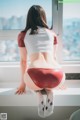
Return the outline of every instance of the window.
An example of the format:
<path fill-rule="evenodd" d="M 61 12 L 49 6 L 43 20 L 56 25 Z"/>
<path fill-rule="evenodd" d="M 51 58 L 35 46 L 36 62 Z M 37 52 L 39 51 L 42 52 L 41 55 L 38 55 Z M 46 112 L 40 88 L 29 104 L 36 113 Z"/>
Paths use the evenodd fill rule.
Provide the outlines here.
<path fill-rule="evenodd" d="M 0 60 L 2 63 L 4 59 L 4 62 L 12 61 L 13 63 L 16 59 L 16 61 L 19 61 L 19 53 L 17 43 L 15 40 L 0 40 L 0 52 L 1 52 L 0 56 Z"/>
<path fill-rule="evenodd" d="M 77 43 L 78 37 L 73 43 L 74 37 L 70 36 L 72 37 L 70 40 L 69 34 L 68 34 L 69 40 L 64 37 L 66 33 L 66 29 L 68 33 L 69 32 L 70 32 L 71 29 L 73 29 L 71 25 L 73 23 L 70 23 L 70 26 L 69 31 L 68 30 L 66 26 L 65 22 L 67 19 L 68 18 L 70 18 L 70 14 L 67 18 L 66 9 L 68 13 L 69 14 L 74 13 L 72 9 L 73 9 L 73 3 L 65 2 L 67 3 L 59 2 L 57 5 L 58 1 L 59 0 L 4 0 L 0 0 L 0 72 L 1 82 L 6 81 L 4 82 L 8 81 L 10 84 L 10 80 L 12 82 L 16 82 L 17 79 L 21 80 L 17 77 L 20 67 L 19 62 L 19 53 L 17 43 L 17 37 L 19 32 L 23 29 L 25 25 L 25 21 L 20 23 L 20 27 L 19 24 L 13 24 L 16 23 L 16 19 L 14 19 L 14 22 L 10 23 L 12 24 L 6 24 L 7 20 L 5 23 L 4 20 L 7 18 L 3 19 L 5 17 L 12 18 L 10 17 L 15 18 L 15 14 L 19 19 L 21 15 L 25 19 L 27 12 L 27 11 L 31 5 L 36 4 L 43 6 L 46 11 L 48 22 L 48 24 L 51 28 L 52 24 L 53 26 L 54 31 L 58 34 L 59 41 L 58 52 L 58 58 L 59 62 L 62 66 L 65 73 L 80 73 L 80 64 L 78 64 L 79 58 L 80 58 L 79 53 L 79 45 L 80 44 L 76 43 L 76 48 L 75 46 L 72 50 L 77 50 L 77 54 L 74 55 L 75 52 L 71 51 L 71 48 L 69 49 L 68 50 L 69 44 L 68 44 L 69 42 L 72 46 L 76 41 Z M 75 6 L 74 12 L 75 11 L 79 16 L 80 10 L 80 6 L 79 8 L 80 3 L 76 4 L 76 1 L 75 3 L 74 2 Z M 77 28 L 75 32 L 79 30 L 76 26 L 77 22 L 76 24 L 74 21 L 73 26 Z M 73 60 L 75 60 L 77 64 L 74 64 Z M 8 27 L 5 27 L 5 24 L 8 25 Z M 4 73 L 6 73 L 6 77 L 5 78 Z M 79 35 L 80 32 L 76 34 L 79 36 Z M 67 1 L 71 1 L 73 0 L 69 0 Z M 69 9 L 71 10 L 68 11 L 68 8 Z M 78 9 L 77 13 L 76 11 Z M 69 55 L 72 54 L 72 56 Z M 77 18 L 80 19 L 79 17 Z M 75 58 L 76 55 L 76 60 Z M 64 0 L 66 1 L 68 0 Z M 75 0 L 77 1 L 79 0 Z M 76 10 L 76 6 L 77 8 Z M 75 15 L 74 17 L 76 17 Z M 22 19 L 21 21 L 23 21 Z M 72 41 L 70 41 L 71 39 Z M 14 72 L 14 76 L 13 74 Z M 14 9 L 15 8 L 17 9 Z M 3 25 L 2 23 L 3 22 Z M 10 28 L 9 26 L 10 25 Z M 73 36 L 73 33 L 72 34 Z M 67 51 L 69 52 L 66 52 Z"/>
<path fill-rule="evenodd" d="M 52 0 L 0 0 L 0 62 L 15 62 L 19 61 L 19 53 L 17 43 L 17 36 L 20 31 L 25 28 L 26 20 L 27 13 L 29 9 L 32 5 L 41 5 L 44 9 L 46 13 L 47 18 L 47 22 L 50 28 L 52 25 Z"/>
<path fill-rule="evenodd" d="M 80 73 L 80 46 L 79 48 L 80 44 L 79 40 L 80 36 L 80 14 L 79 16 L 80 10 L 80 1 L 76 0 L 58 0 L 58 4 L 56 1 L 56 5 L 55 9 L 57 10 L 56 14 L 57 16 L 55 21 L 57 20 L 56 24 L 54 25 L 57 26 L 56 31 L 58 34 L 59 41 L 58 54 L 58 59 L 60 64 L 62 64 L 63 68 L 63 69 L 65 72 L 66 73 Z"/>
<path fill-rule="evenodd" d="M 80 41 L 79 43 L 80 39 L 80 2 L 76 2 L 72 1 L 74 2 L 63 2 L 63 54 L 62 59 L 65 61 L 80 61 Z"/>

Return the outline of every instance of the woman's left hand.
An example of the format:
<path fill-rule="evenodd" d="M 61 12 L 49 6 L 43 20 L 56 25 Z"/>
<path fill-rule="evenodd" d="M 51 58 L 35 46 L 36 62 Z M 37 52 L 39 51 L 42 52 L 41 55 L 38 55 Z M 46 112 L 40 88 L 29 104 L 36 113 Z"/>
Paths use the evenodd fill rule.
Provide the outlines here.
<path fill-rule="evenodd" d="M 23 82 L 22 81 L 19 87 L 18 87 L 15 93 L 16 94 L 20 94 L 18 95 L 25 93 L 26 93 L 26 84 Z"/>

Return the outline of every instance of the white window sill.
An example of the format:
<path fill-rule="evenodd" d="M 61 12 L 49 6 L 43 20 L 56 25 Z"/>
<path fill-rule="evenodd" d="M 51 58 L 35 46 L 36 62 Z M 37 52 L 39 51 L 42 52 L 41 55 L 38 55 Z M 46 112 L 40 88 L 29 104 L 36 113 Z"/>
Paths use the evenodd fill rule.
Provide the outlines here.
<path fill-rule="evenodd" d="M 16 89 L 14 88 L 1 88 L 0 91 L 0 106 L 37 106 L 37 96 L 35 92 L 28 90 L 27 89 L 27 93 L 24 95 L 16 95 L 14 94 Z M 65 90 L 54 90 L 55 97 L 54 100 L 54 105 L 57 106 L 80 106 L 80 88 L 68 88 Z"/>

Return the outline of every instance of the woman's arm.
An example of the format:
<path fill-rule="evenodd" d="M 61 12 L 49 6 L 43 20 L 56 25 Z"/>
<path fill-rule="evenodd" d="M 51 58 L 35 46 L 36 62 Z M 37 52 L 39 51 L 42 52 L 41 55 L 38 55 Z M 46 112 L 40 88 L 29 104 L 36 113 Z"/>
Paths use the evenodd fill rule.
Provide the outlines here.
<path fill-rule="evenodd" d="M 57 62 L 57 53 L 58 43 L 58 39 L 56 34 L 54 32 L 54 58 Z M 64 90 L 68 88 L 66 87 L 68 86 L 64 85 L 64 82 L 63 84 L 55 88 L 55 89 L 59 89 Z M 65 76 L 64 74 L 63 81 L 65 81 Z"/>
<path fill-rule="evenodd" d="M 27 68 L 27 51 L 25 47 L 19 47 L 20 55 L 20 62 L 21 74 L 21 82 L 24 82 L 24 75 L 25 71 Z"/>
<path fill-rule="evenodd" d="M 26 86 L 26 85 L 24 81 L 24 77 L 25 71 L 27 68 L 27 51 L 25 47 L 19 47 L 20 55 L 20 65 L 21 73 L 21 77 L 20 84 L 16 92 L 16 94 L 22 94 L 26 92 L 25 90 Z"/>
<path fill-rule="evenodd" d="M 25 92 L 26 85 L 24 81 L 24 77 L 25 71 L 27 68 L 27 52 L 24 42 L 25 33 L 23 33 L 21 32 L 18 36 L 18 44 L 20 55 L 20 63 L 21 75 L 20 84 L 16 92 L 16 94 L 21 94 Z"/>

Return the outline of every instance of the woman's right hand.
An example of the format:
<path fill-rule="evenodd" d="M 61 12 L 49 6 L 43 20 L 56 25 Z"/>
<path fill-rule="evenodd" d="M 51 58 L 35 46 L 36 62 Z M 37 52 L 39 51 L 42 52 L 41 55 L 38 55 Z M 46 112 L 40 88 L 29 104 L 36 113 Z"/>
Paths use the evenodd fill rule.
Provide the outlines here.
<path fill-rule="evenodd" d="M 23 82 L 21 82 L 15 93 L 16 94 L 20 94 L 18 95 L 25 93 L 26 93 L 26 84 Z"/>

